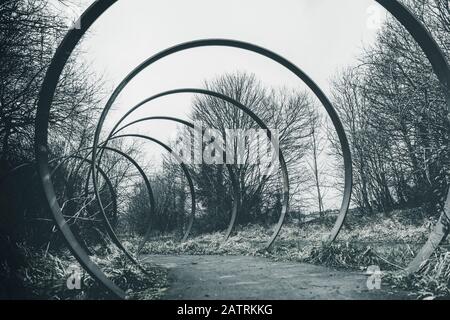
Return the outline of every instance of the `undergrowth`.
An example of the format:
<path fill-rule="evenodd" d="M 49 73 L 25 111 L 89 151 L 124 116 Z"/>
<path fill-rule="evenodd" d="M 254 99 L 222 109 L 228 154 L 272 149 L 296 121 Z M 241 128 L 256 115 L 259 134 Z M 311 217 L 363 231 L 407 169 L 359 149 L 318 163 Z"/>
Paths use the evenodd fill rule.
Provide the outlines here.
<path fill-rule="evenodd" d="M 402 271 L 409 263 L 426 240 L 435 221 L 427 218 L 418 219 L 413 217 L 421 216 L 419 212 L 405 211 L 395 211 L 387 215 L 363 215 L 356 211 L 351 212 L 337 240 L 330 245 L 326 240 L 335 220 L 333 216 L 309 223 L 289 223 L 285 225 L 275 243 L 270 250 L 264 250 L 265 243 L 271 234 L 271 228 L 258 225 L 241 227 L 225 243 L 223 232 L 200 235 L 183 243 L 169 235 L 152 239 L 145 247 L 142 254 L 181 254 L 204 255 L 243 255 L 262 256 L 277 261 L 287 261 L 304 262 L 328 266 L 332 268 L 365 271 L 370 266 L 375 265 L 379 267 L 386 282 L 393 287 L 411 293 L 412 296 L 420 298 L 444 298 L 450 296 L 449 282 L 450 278 L 450 253 L 443 250 L 435 255 L 417 274 L 406 277 Z"/>
<path fill-rule="evenodd" d="M 14 276 L 24 289 L 20 296 L 13 298 L 36 299 L 65 300 L 116 299 L 88 274 L 79 265 L 68 251 L 48 252 L 41 250 L 32 250 L 23 245 L 19 247 L 27 261 L 26 265 L 17 270 L 8 270 L 8 266 L 2 266 L 3 278 Z M 115 247 L 110 245 L 104 250 L 104 255 L 90 258 L 96 263 L 109 279 L 126 292 L 128 299 L 143 299 L 158 300 L 167 287 L 167 270 L 154 264 L 145 263 L 145 273 L 139 268 L 133 264 Z M 80 270 L 81 289 L 70 290 L 67 285 L 67 281 L 72 274 L 73 269 Z M 8 298 L 8 292 L 3 294 Z"/>
<path fill-rule="evenodd" d="M 290 222 L 285 225 L 271 249 L 265 250 L 265 245 L 272 232 L 271 226 L 253 225 L 238 228 L 228 240 L 224 242 L 224 234 L 220 232 L 200 235 L 182 243 L 170 234 L 153 238 L 147 243 L 141 253 L 143 258 L 148 254 L 234 255 L 262 256 L 277 261 L 288 261 L 312 263 L 339 269 L 365 271 L 369 266 L 377 265 L 383 273 L 383 283 L 421 299 L 450 298 L 450 252 L 441 248 L 422 267 L 416 274 L 408 275 L 402 272 L 426 240 L 435 221 L 431 219 L 411 219 L 421 215 L 410 211 L 395 211 L 388 215 L 362 215 L 352 210 L 337 240 L 331 244 L 325 241 L 335 221 L 333 216 L 310 222 Z M 69 275 L 66 270 L 77 263 L 69 252 L 52 252 L 36 251 L 21 247 L 27 264 L 15 272 L 30 294 L 25 298 L 46 299 L 108 299 L 113 298 L 81 268 L 82 276 L 82 290 L 68 290 L 66 282 Z M 96 256 L 92 258 L 100 267 L 107 277 L 125 291 L 130 299 L 159 299 L 167 287 L 167 270 L 153 264 L 145 263 L 147 274 L 126 259 L 118 249 L 110 245 L 102 249 L 96 248 Z M 136 252 L 138 239 L 129 238 L 123 244 L 132 252 Z M 4 278 L 14 271 L 6 266 L 0 266 Z"/>
<path fill-rule="evenodd" d="M 404 273 L 393 273 L 387 274 L 384 278 L 391 286 L 399 289 L 412 291 L 421 299 L 450 299 L 450 252 L 441 248 L 439 248 L 430 259 L 424 263 L 420 271 L 414 274 L 408 275 Z"/>

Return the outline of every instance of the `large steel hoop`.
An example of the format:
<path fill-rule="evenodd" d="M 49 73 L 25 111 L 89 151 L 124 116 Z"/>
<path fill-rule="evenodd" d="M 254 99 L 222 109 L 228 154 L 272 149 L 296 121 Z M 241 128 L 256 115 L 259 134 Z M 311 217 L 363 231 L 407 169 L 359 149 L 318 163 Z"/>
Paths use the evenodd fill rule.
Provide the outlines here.
<path fill-rule="evenodd" d="M 83 14 L 80 19 L 80 29 L 75 28 L 69 31 L 58 48 L 46 73 L 39 96 L 35 126 L 36 130 L 35 147 L 35 152 L 38 170 L 47 200 L 55 222 L 66 240 L 69 248 L 75 257 L 91 276 L 96 279 L 119 298 L 126 298 L 126 293 L 104 275 L 100 268 L 95 264 L 78 244 L 71 231 L 63 222 L 61 210 L 56 200 L 54 188 L 49 175 L 48 154 L 48 119 L 54 95 L 59 78 L 68 59 L 81 38 L 97 19 L 118 0 L 97 0 Z M 396 0 L 376 0 L 396 17 L 410 32 L 426 53 L 449 96 L 450 69 L 441 50 L 423 26 L 408 9 Z M 446 207 L 446 221 L 450 215 L 447 205 Z M 447 98 L 449 108 L 450 110 L 450 98 Z"/>
<path fill-rule="evenodd" d="M 130 137 L 144 139 L 151 142 L 155 143 L 163 148 L 171 154 L 176 160 L 180 165 L 185 176 L 187 180 L 190 191 L 191 197 L 191 210 L 189 218 L 188 225 L 181 241 L 183 242 L 186 241 L 189 236 L 195 218 L 196 208 L 196 199 L 195 190 L 192 178 L 187 167 L 174 151 L 168 146 L 159 140 L 149 136 L 136 134 L 124 134 L 122 135 L 112 136 L 107 140 L 111 140 Z M 151 226 L 149 225 L 146 232 L 143 240 L 139 246 L 138 250 L 138 254 L 142 249 L 145 245 L 148 240 L 150 234 Z"/>
<path fill-rule="evenodd" d="M 226 165 L 230 178 L 234 194 L 232 209 L 230 220 L 224 237 L 224 241 L 228 240 L 234 228 L 236 221 L 238 213 L 238 209 L 240 201 L 240 194 L 238 188 L 238 183 L 235 175 L 231 165 L 227 164 Z M 129 123 L 117 129 L 116 131 L 112 132 L 112 136 L 113 136 L 126 129 L 136 124 L 143 122 L 154 120 L 166 120 L 171 121 L 182 124 L 192 129 L 196 129 L 193 123 L 175 117 L 159 116 L 154 116 L 152 117 L 147 117 L 136 120 Z"/>
<path fill-rule="evenodd" d="M 278 158 L 272 160 L 278 160 L 281 169 L 282 177 L 283 201 L 279 219 L 270 238 L 266 243 L 264 249 L 268 249 L 272 246 L 282 227 L 287 213 L 289 209 L 289 178 L 287 168 L 282 151 L 279 147 L 278 142 L 272 139 L 272 133 L 265 123 L 252 111 L 241 103 L 223 94 L 204 89 L 188 88 L 181 89 L 176 89 L 160 93 L 145 99 L 132 108 L 123 116 L 116 123 L 110 132 L 106 140 L 108 142 L 112 135 L 123 121 L 134 112 L 148 103 L 157 99 L 164 97 L 183 93 L 200 94 L 216 98 L 229 103 L 242 111 L 253 119 L 260 127 L 266 131 L 266 134 L 275 149 L 279 151 Z M 97 133 L 99 133 L 103 125 L 104 119 L 98 122 L 96 136 L 94 137 L 94 141 L 98 138 Z M 93 150 L 92 156 L 95 161 L 94 152 L 94 148 Z"/>
<path fill-rule="evenodd" d="M 120 150 L 113 148 L 105 146 L 101 146 L 100 149 L 108 150 L 116 153 L 127 159 L 130 163 L 131 162 L 138 171 L 144 181 L 148 195 L 151 206 L 149 215 L 150 221 L 155 209 L 155 204 L 153 192 L 151 186 L 149 179 L 142 168 L 133 158 L 124 152 Z M 102 212 L 101 216 L 103 219 L 108 232 L 108 234 L 116 245 L 118 247 L 126 254 L 129 259 L 145 273 L 147 273 L 146 269 L 131 255 L 118 238 L 111 225 L 105 213 L 103 204 L 100 211 Z M 97 164 L 96 167 L 100 167 Z"/>
<path fill-rule="evenodd" d="M 323 105 L 330 118 L 337 133 L 340 142 L 343 155 L 344 165 L 344 190 L 341 205 L 337 219 L 329 235 L 328 240 L 330 242 L 334 241 L 341 229 L 343 224 L 349 207 L 352 190 L 352 166 L 351 153 L 347 137 L 345 131 L 337 113 L 329 100 L 323 92 L 313 80 L 297 66 L 281 56 L 269 50 L 253 44 L 235 40 L 221 39 L 204 39 L 184 43 L 171 47 L 156 54 L 146 60 L 138 66 L 125 77 L 112 94 L 105 107 L 98 123 L 94 139 L 94 147 L 99 138 L 103 123 L 110 109 L 121 92 L 134 77 L 154 63 L 172 54 L 194 48 L 215 46 L 226 47 L 231 47 L 245 50 L 259 54 L 281 65 L 290 71 L 307 85 Z M 278 234 L 283 224 L 283 221 L 279 221 L 272 238 L 267 244 L 267 249 L 271 246 Z M 93 154 L 93 160 L 96 160 L 96 151 Z"/>
<path fill-rule="evenodd" d="M 85 270 L 95 279 L 108 289 L 118 298 L 125 299 L 127 294 L 110 280 L 106 276 L 101 270 L 98 265 L 94 263 L 86 252 L 79 244 L 62 215 L 61 208 L 56 200 L 56 196 L 53 184 L 50 178 L 48 159 L 48 131 L 50 111 L 52 103 L 58 82 L 64 67 L 72 52 L 82 37 L 94 22 L 111 6 L 117 1 L 115 0 L 95 1 L 83 14 L 80 19 L 81 25 L 80 29 L 74 28 L 68 32 L 57 50 L 46 73 L 39 96 L 36 116 L 35 129 L 35 153 L 39 175 L 49 207 L 55 222 L 68 244 L 69 249 Z"/>
<path fill-rule="evenodd" d="M 375 0 L 391 13 L 407 30 L 419 45 L 431 64 L 434 71 L 443 88 L 447 103 L 448 112 L 447 117 L 450 117 L 450 68 L 445 55 L 432 36 L 425 27 L 408 8 L 396 0 Z M 450 223 L 450 190 L 448 190 L 447 197 L 444 207 L 443 212 L 439 218 L 427 241 L 415 257 L 406 268 L 406 273 L 413 273 L 418 271 L 422 266 L 431 256 L 435 250 L 442 242 L 449 233 Z"/>
<path fill-rule="evenodd" d="M 117 196 L 112 183 L 105 171 L 98 166 L 98 170 L 107 185 L 112 198 L 113 208 L 113 214 L 117 215 L 118 206 L 117 205 Z M 76 154 L 68 156 L 62 157 L 58 163 L 54 168 L 51 173 L 51 178 L 55 172 L 67 161 L 71 159 L 75 159 L 80 160 L 80 163 L 86 163 L 90 165 L 91 161 L 89 158 L 83 157 Z M 91 250 L 86 243 L 83 242 L 81 237 L 78 233 L 73 231 L 75 236 L 77 237 L 79 242 L 88 253 L 88 254 L 93 255 Z M 54 159 L 54 161 L 58 161 L 58 159 Z"/>
<path fill-rule="evenodd" d="M 136 168 L 143 180 L 147 191 L 150 203 L 150 209 L 149 218 L 153 215 L 155 204 L 153 193 L 150 182 L 145 172 L 142 168 L 131 156 L 124 152 L 115 148 L 103 146 L 104 143 L 102 143 L 99 148 L 103 150 L 107 150 L 115 153 L 126 159 L 129 162 Z M 126 257 L 142 271 L 147 274 L 148 274 L 147 270 L 143 267 L 123 245 L 114 230 L 106 214 L 105 207 L 104 209 L 103 204 L 100 208 L 101 217 L 105 225 L 106 230 L 108 235 L 116 247 L 125 254 Z M 71 155 L 60 158 L 66 160 L 75 157 L 80 158 L 84 162 L 91 163 L 91 160 L 89 158 L 91 148 L 88 148 L 77 151 L 76 154 L 84 151 L 88 151 L 87 155 L 83 158 L 78 156 Z M 55 171 L 61 165 L 63 164 L 63 160 L 52 170 Z M 100 166 L 96 164 L 96 168 L 100 171 Z"/>

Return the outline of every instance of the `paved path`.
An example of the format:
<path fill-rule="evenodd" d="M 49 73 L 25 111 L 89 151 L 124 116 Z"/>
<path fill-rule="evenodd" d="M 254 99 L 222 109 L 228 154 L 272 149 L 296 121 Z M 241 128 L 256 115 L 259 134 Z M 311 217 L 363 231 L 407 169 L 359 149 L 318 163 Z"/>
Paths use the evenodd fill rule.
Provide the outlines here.
<path fill-rule="evenodd" d="M 338 271 L 325 267 L 301 263 L 285 262 L 275 262 L 259 257 L 233 256 L 202 256 L 180 255 L 150 255 L 146 259 L 170 269 L 169 274 L 170 286 L 163 298 L 172 300 L 181 299 L 207 299 L 230 300 L 254 299 L 258 300 L 269 299 L 406 299 L 406 294 L 394 293 L 388 288 L 381 286 L 381 290 L 368 290 L 366 285 L 368 276 L 362 273 L 342 271 Z"/>

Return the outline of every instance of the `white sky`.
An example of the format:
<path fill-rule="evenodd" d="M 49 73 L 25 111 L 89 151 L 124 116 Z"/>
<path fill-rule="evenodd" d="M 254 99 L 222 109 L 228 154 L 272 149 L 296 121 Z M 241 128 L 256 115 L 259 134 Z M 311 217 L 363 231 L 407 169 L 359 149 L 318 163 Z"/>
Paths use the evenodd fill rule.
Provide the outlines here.
<path fill-rule="evenodd" d="M 376 29 L 367 25 L 374 16 L 377 8 L 383 18 L 386 12 L 372 0 L 238 0 L 121 0 L 108 10 L 94 25 L 82 46 L 85 60 L 91 64 L 93 70 L 104 76 L 109 90 L 113 89 L 130 71 L 148 57 L 168 47 L 182 42 L 206 38 L 225 38 L 246 41 L 265 47 L 283 56 L 304 70 L 325 92 L 329 94 L 329 81 L 337 70 L 353 63 L 364 46 L 373 42 Z M 186 87 L 201 87 L 204 80 L 213 78 L 218 75 L 239 70 L 255 73 L 262 82 L 268 85 L 304 89 L 302 83 L 288 71 L 265 58 L 242 50 L 210 47 L 189 50 L 164 59 L 153 65 L 131 82 L 122 93 L 107 123 L 116 120 L 129 108 L 145 98 L 162 91 Z M 185 95 L 166 98 L 151 103 L 131 119 L 146 115 L 171 115 L 186 119 L 190 109 L 191 95 Z M 176 126 L 164 121 L 156 122 L 147 122 L 145 126 L 137 126 L 133 132 L 145 132 L 166 142 L 174 136 Z M 161 150 L 157 148 L 150 148 L 151 159 L 159 159 Z M 79 0 L 85 8 L 94 1 Z"/>

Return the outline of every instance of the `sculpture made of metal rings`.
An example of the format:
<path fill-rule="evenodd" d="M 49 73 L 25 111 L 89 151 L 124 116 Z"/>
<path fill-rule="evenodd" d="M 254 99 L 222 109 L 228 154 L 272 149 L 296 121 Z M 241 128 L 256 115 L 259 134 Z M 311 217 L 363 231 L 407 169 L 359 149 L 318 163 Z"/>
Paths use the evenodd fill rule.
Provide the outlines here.
<path fill-rule="evenodd" d="M 79 159 L 86 163 L 90 164 L 91 160 L 87 158 L 83 158 L 79 156 L 75 155 L 71 155 L 67 156 L 59 157 L 53 159 L 49 161 L 49 165 L 53 163 L 58 162 L 58 163 L 52 170 L 49 177 L 52 177 L 57 170 L 68 160 L 73 159 Z M 0 187 L 9 179 L 13 177 L 17 174 L 22 170 L 28 168 L 35 168 L 35 163 L 25 163 L 10 170 L 4 175 L 0 179 Z M 105 181 L 108 187 L 112 197 L 113 209 L 112 209 L 114 214 L 117 214 L 117 197 L 115 193 L 114 188 L 111 181 L 106 174 L 101 168 L 98 168 L 100 174 Z M 93 254 L 88 247 L 81 241 L 79 235 L 75 234 L 78 241 L 85 251 L 86 250 L 89 254 Z M 34 173 L 32 176 L 34 177 Z"/>
<path fill-rule="evenodd" d="M 112 212 L 117 216 L 117 196 L 115 192 L 114 187 L 111 181 L 106 173 L 100 168 L 98 168 L 100 174 L 105 181 L 111 194 L 113 206 Z M 76 159 L 80 160 L 80 163 L 85 163 L 90 164 L 91 160 L 88 158 L 84 158 L 78 155 L 73 155 L 69 156 L 62 157 L 51 173 L 51 177 L 67 160 Z M 86 243 L 85 244 L 78 233 L 74 232 L 75 237 L 78 238 L 78 242 L 82 245 L 87 252 L 92 255 L 93 254 L 91 250 Z"/>
<path fill-rule="evenodd" d="M 352 187 L 352 164 L 350 148 L 346 134 L 338 115 L 328 98 L 313 80 L 298 67 L 283 57 L 269 50 L 250 43 L 235 40 L 221 39 L 203 39 L 184 43 L 171 47 L 156 54 L 146 60 L 138 66 L 125 77 L 112 94 L 105 107 L 99 121 L 93 143 L 100 133 L 102 125 L 110 109 L 120 93 L 134 77 L 154 63 L 172 54 L 189 49 L 201 47 L 217 46 L 230 47 L 241 49 L 256 53 L 266 57 L 288 69 L 307 85 L 323 105 L 330 118 L 337 133 L 341 146 L 344 162 L 344 191 L 340 210 L 337 218 L 328 238 L 329 243 L 334 241 L 343 225 L 350 202 Z M 277 236 L 284 222 L 280 221 L 275 229 L 274 237 L 267 243 L 267 248 L 269 248 Z M 97 153 L 93 153 L 93 159 L 94 161 Z"/>
<path fill-rule="evenodd" d="M 431 35 L 425 27 L 414 15 L 408 8 L 397 1 L 387 0 L 375 0 L 385 8 L 405 27 L 421 48 L 430 62 L 435 73 L 443 88 L 447 100 L 448 118 L 450 115 L 450 68 L 445 55 Z M 450 190 L 448 190 L 447 197 L 444 207 L 444 211 L 439 218 L 427 241 L 415 257 L 409 264 L 405 271 L 411 273 L 418 271 L 425 261 L 429 259 L 434 251 L 442 242 L 448 234 L 450 225 Z"/>
<path fill-rule="evenodd" d="M 70 181 L 72 175 L 77 174 L 81 169 L 84 163 L 83 161 L 80 161 L 79 165 L 73 169 L 70 173 L 68 180 Z M 90 180 L 86 179 L 84 189 L 84 198 L 88 198 L 90 193 L 89 190 L 89 181 Z M 118 220 L 118 209 L 114 210 L 113 218 L 114 218 L 113 224 L 116 224 Z M 89 213 L 89 207 L 88 207 L 86 209 Z M 89 157 L 85 157 L 86 160 Z"/>
<path fill-rule="evenodd" d="M 119 298 L 126 298 L 125 293 L 102 273 L 98 266 L 91 261 L 89 257 L 77 244 L 70 229 L 61 224 L 61 211 L 55 199 L 55 193 L 52 182 L 49 178 L 48 155 L 48 122 L 51 105 L 59 78 L 68 59 L 81 38 L 98 18 L 118 0 L 100 0 L 93 3 L 82 15 L 79 20 L 80 29 L 75 28 L 69 31 L 58 48 L 46 73 L 39 97 L 36 119 L 36 125 L 35 152 L 38 165 L 38 170 L 47 200 L 54 219 L 61 231 L 68 244 L 69 248 L 76 258 L 89 274 L 110 290 Z M 388 10 L 403 24 L 416 40 L 425 52 L 441 82 L 447 90 L 447 99 L 450 112 L 450 97 L 448 84 L 450 83 L 450 69 L 442 52 L 434 40 L 424 27 L 405 6 L 396 0 L 375 0 Z M 450 216 L 449 210 L 447 210 L 446 217 Z"/>
<path fill-rule="evenodd" d="M 135 134 L 122 134 L 124 135 L 112 136 L 107 140 L 131 137 L 143 139 L 153 142 L 157 144 L 169 152 L 176 160 L 180 165 L 188 182 L 189 187 L 191 195 L 191 210 L 187 227 L 183 237 L 182 242 L 186 241 L 189 236 L 195 218 L 196 208 L 196 201 L 195 190 L 191 176 L 188 169 L 181 159 L 178 156 L 171 148 L 162 142 L 157 139 L 145 135 Z M 150 230 L 150 226 L 149 226 L 143 240 L 139 246 L 138 253 L 141 251 L 148 239 Z"/>
<path fill-rule="evenodd" d="M 133 256 L 123 245 L 121 241 L 118 238 L 106 214 L 105 208 L 102 206 L 100 209 L 101 217 L 105 225 L 106 230 L 108 235 L 116 246 L 123 252 L 128 259 L 145 273 L 148 274 L 146 270 Z M 113 152 L 121 156 L 126 159 L 136 168 L 143 179 L 145 184 L 150 201 L 151 206 L 150 211 L 151 209 L 150 216 L 154 210 L 155 206 L 153 192 L 148 178 L 141 166 L 129 155 L 117 149 L 110 147 L 105 146 L 104 147 L 102 143 L 99 148 Z M 89 155 L 92 150 L 91 148 L 86 148 L 76 152 L 79 153 L 85 151 L 89 151 L 82 161 L 86 161 L 89 159 Z M 72 155 L 65 158 L 70 158 L 75 157 Z M 97 168 L 101 169 L 100 166 L 96 165 Z M 87 162 L 91 163 L 91 159 Z"/>
<path fill-rule="evenodd" d="M 155 209 L 155 202 L 153 193 L 150 182 L 147 176 L 141 166 L 131 157 L 127 154 L 117 149 L 105 146 L 105 142 L 101 143 L 99 148 L 103 150 L 108 150 L 116 153 L 127 159 L 136 168 L 143 179 L 145 184 L 150 201 L 151 207 L 151 212 L 149 215 L 149 225 L 151 222 L 151 217 L 154 213 Z M 115 244 L 121 250 L 129 257 L 132 256 L 124 247 L 118 238 L 109 221 L 104 211 L 103 210 L 102 219 L 104 220 L 107 231 L 110 236 Z M 193 201 L 193 207 L 195 208 L 195 191 L 192 184 L 190 184 L 190 188 L 191 194 Z M 110 140 L 119 138 L 134 137 L 133 135 L 122 135 L 120 136 L 115 136 L 110 138 Z M 133 257 L 131 261 L 140 267 L 142 271 L 147 272 Z M 192 181 L 192 180 L 188 171 L 185 171 L 188 181 Z M 89 158 L 90 152 L 83 158 L 79 157 L 84 161 L 85 161 Z M 167 149 L 172 150 L 167 146 L 158 140 L 159 144 L 164 146 Z M 137 251 L 136 256 L 138 256 L 142 246 L 140 246 Z M 101 168 L 97 165 L 99 172 L 104 172 Z M 81 152 L 85 150 L 93 150 L 90 148 L 88 149 L 84 149 L 79 151 Z M 91 163 L 91 159 L 87 162 Z M 195 209 L 193 212 L 195 216 Z M 69 158 L 74 156 L 69 156 Z M 189 233 L 187 231 L 187 236 Z"/>
<path fill-rule="evenodd" d="M 226 164 L 227 170 L 228 170 L 234 194 L 232 209 L 230 220 L 225 234 L 224 241 L 228 240 L 233 230 L 237 217 L 238 213 L 238 209 L 240 201 L 240 194 L 238 188 L 238 183 L 235 175 L 230 164 Z M 193 123 L 174 117 L 158 116 L 154 116 L 152 117 L 145 117 L 129 123 L 116 130 L 112 133 L 112 137 L 125 129 L 130 127 L 135 124 L 147 121 L 156 120 L 166 120 L 176 122 L 184 125 L 192 129 L 196 129 Z"/>
<path fill-rule="evenodd" d="M 157 99 L 168 96 L 183 93 L 189 93 L 200 94 L 216 98 L 227 102 L 241 110 L 247 115 L 251 117 L 261 128 L 265 130 L 267 136 L 271 142 L 275 150 L 278 150 L 278 159 L 272 159 L 274 162 L 278 160 L 281 168 L 282 176 L 283 200 L 280 216 L 277 224 L 274 229 L 273 233 L 265 245 L 265 249 L 269 249 L 272 245 L 279 233 L 283 225 L 287 213 L 289 209 L 289 180 L 287 168 L 282 151 L 279 147 L 278 142 L 271 139 L 272 133 L 265 123 L 252 111 L 241 103 L 223 94 L 204 89 L 188 88 L 181 89 L 176 89 L 160 93 L 145 99 L 132 108 L 123 116 L 118 120 L 110 132 L 106 140 L 108 141 L 119 126 L 124 120 L 134 112 L 148 103 Z M 94 138 L 94 141 L 98 140 L 99 136 L 98 135 L 102 127 L 105 118 L 104 118 L 98 122 L 96 134 Z M 97 161 L 94 155 L 95 151 L 93 147 L 92 157 L 93 161 Z"/>
<path fill-rule="evenodd" d="M 113 209 L 114 215 L 117 215 L 117 196 L 114 190 L 113 184 L 105 172 L 100 168 L 98 168 L 99 171 L 102 177 L 105 181 L 111 194 L 112 198 Z M 76 155 L 72 155 L 72 156 L 63 157 L 63 158 L 53 169 L 50 176 L 53 177 L 53 176 L 58 169 L 66 162 L 71 159 L 75 159 L 80 160 L 80 165 L 77 167 L 80 168 L 84 162 L 89 164 L 91 163 L 90 159 L 81 157 L 81 156 Z M 72 172 L 71 171 L 67 180 L 70 181 L 70 180 L 72 176 Z M 87 198 L 87 194 L 83 195 Z"/>

